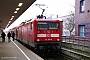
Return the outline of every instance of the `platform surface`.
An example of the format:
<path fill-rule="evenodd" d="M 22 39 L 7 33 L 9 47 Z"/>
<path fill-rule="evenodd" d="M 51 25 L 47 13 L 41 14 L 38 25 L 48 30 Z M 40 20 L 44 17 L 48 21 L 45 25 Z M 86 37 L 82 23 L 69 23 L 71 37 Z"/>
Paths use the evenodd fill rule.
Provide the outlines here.
<path fill-rule="evenodd" d="M 12 41 L 8 43 L 7 38 L 6 36 L 5 42 L 2 42 L 1 37 L 0 40 L 0 60 L 45 60 L 43 59 L 30 50 L 28 49 L 24 46 L 15 40 L 15 41 L 10 40 Z"/>

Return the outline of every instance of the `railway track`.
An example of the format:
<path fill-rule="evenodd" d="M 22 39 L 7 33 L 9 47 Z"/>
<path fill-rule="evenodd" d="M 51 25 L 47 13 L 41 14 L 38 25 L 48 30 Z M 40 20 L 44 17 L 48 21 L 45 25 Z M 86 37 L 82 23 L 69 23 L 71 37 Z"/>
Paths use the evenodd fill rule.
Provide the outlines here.
<path fill-rule="evenodd" d="M 72 57 L 62 53 L 63 52 L 58 52 L 60 53 L 47 53 L 44 58 L 46 60 L 79 60 L 79 59 Z M 42 58 L 43 58 L 43 57 L 42 56 Z"/>
<path fill-rule="evenodd" d="M 44 53 L 46 54 L 43 53 L 41 53 L 41 56 L 39 52 L 38 56 L 39 55 L 40 56 L 44 59 L 45 60 L 79 60 L 75 58 L 64 54 L 62 53 L 57 53 L 59 54 L 49 52 L 48 53 Z M 44 54 L 43 56 L 42 54 L 43 54 Z"/>
<path fill-rule="evenodd" d="M 70 56 L 66 55 L 61 52 L 60 53 L 52 52 L 48 51 L 50 52 L 44 52 L 46 51 L 42 52 L 41 51 L 39 52 L 35 51 L 31 48 L 25 44 L 21 43 L 23 42 L 17 41 L 19 42 L 26 47 L 31 50 L 35 53 L 41 57 L 45 60 L 79 60 L 77 59 L 76 59 Z"/>

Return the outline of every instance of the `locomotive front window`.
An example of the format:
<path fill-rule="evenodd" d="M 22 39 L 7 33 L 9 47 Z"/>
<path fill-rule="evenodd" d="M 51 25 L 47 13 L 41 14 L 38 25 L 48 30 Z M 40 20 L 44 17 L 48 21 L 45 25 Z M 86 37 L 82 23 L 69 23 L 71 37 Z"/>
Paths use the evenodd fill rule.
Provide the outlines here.
<path fill-rule="evenodd" d="M 56 22 L 50 22 L 49 25 L 49 30 L 57 30 L 58 28 L 58 23 Z"/>
<path fill-rule="evenodd" d="M 38 31 L 39 30 L 57 30 L 59 25 L 58 24 L 57 22 L 37 22 Z"/>
<path fill-rule="evenodd" d="M 48 28 L 48 23 L 46 22 L 39 22 L 37 23 L 38 27 L 38 30 L 47 30 Z"/>

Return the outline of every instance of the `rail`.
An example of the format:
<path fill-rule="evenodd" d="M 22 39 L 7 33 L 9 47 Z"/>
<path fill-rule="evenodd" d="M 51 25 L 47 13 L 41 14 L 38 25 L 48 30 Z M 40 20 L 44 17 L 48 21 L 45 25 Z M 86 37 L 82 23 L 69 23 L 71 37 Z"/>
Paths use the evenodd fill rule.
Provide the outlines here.
<path fill-rule="evenodd" d="M 62 37 L 62 44 L 61 45 L 62 45 L 62 51 L 63 53 L 67 54 L 76 58 L 79 58 L 81 60 L 81 57 L 82 59 L 89 59 L 90 60 L 90 37 L 79 37 L 79 36 L 64 36 Z M 75 57 L 76 56 L 76 57 Z"/>

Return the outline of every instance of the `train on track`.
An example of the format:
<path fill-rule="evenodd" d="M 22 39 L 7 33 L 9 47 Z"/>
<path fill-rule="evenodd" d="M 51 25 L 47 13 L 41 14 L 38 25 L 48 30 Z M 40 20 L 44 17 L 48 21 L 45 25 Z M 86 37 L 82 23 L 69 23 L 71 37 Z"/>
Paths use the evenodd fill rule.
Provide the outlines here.
<path fill-rule="evenodd" d="M 21 24 L 17 27 L 13 29 L 15 33 L 16 37 L 14 38 L 30 46 L 31 47 L 32 47 L 37 50 L 44 50 L 42 51 L 47 50 L 53 50 L 54 51 L 62 49 L 61 48 L 62 34 L 62 21 L 53 19 L 32 19 L 27 22 L 22 22 L 22 24 Z"/>
<path fill-rule="evenodd" d="M 16 39 L 30 46 L 31 47 L 32 47 L 36 50 L 42 50 L 43 51 L 50 50 L 54 51 L 62 49 L 61 48 L 62 34 L 62 21 L 55 19 L 57 20 L 53 19 L 46 19 L 46 16 L 43 16 L 43 14 L 45 10 L 44 8 L 43 10 L 40 6 L 44 6 L 45 5 L 35 4 L 38 5 L 40 9 L 42 9 L 42 13 L 41 15 L 38 15 L 36 19 L 31 19 L 26 22 L 22 22 L 22 24 L 21 24 L 17 27 L 14 29 L 14 31 L 16 34 Z"/>

